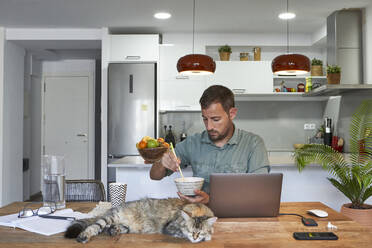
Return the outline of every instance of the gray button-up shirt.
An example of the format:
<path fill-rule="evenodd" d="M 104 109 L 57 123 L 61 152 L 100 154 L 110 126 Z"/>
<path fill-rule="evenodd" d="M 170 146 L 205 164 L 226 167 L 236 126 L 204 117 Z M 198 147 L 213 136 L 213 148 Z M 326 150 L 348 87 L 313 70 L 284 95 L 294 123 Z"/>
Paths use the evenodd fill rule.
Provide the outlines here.
<path fill-rule="evenodd" d="M 211 173 L 268 173 L 270 169 L 267 153 L 263 140 L 258 135 L 242 130 L 236 128 L 233 135 L 227 143 L 222 147 L 217 147 L 209 138 L 207 131 L 187 137 L 183 142 L 177 144 L 175 150 L 177 155 L 181 160 L 181 167 L 188 165 L 192 165 L 193 175 L 196 177 L 203 177 L 205 180 L 203 187 L 203 191 L 209 193 L 209 177 Z M 173 174 L 171 170 L 167 170 L 167 175 Z"/>

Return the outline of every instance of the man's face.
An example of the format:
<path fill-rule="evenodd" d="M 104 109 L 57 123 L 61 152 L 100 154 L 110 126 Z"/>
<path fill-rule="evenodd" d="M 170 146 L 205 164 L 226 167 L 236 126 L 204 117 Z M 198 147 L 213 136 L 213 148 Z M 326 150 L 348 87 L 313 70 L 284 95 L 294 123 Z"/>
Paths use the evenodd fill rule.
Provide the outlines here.
<path fill-rule="evenodd" d="M 231 108 L 229 112 L 230 113 L 226 113 L 221 104 L 222 103 L 213 103 L 207 108 L 202 110 L 202 115 L 203 121 L 209 136 L 210 140 L 214 142 L 222 140 L 229 134 L 229 131 L 233 128 L 233 124 L 232 120 L 235 118 L 236 112 L 236 108 Z"/>

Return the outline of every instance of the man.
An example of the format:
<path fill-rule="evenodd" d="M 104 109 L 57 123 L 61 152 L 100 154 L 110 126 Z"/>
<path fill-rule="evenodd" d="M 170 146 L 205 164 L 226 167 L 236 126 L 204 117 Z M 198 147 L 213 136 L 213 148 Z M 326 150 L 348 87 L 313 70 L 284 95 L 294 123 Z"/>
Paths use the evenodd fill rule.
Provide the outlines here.
<path fill-rule="evenodd" d="M 252 133 L 241 130 L 235 127 L 233 121 L 237 113 L 237 108 L 235 108 L 234 97 L 232 91 L 225 87 L 220 85 L 214 85 L 206 89 L 199 101 L 201 106 L 203 120 L 206 130 L 201 133 L 190 136 L 182 142 L 177 144 L 175 151 L 178 157 L 177 158 L 170 152 L 164 154 L 160 162 L 154 163 L 150 171 L 150 178 L 154 180 L 160 180 L 178 170 L 178 166 L 184 167 L 191 164 L 194 176 L 201 177 L 205 179 L 203 187 L 203 191 L 195 191 L 196 196 L 192 197 L 185 196 L 178 192 L 179 197 L 193 203 L 199 202 L 206 204 L 209 200 L 209 177 L 211 173 L 268 173 L 270 170 L 266 149 L 263 140 L 258 136 Z"/>

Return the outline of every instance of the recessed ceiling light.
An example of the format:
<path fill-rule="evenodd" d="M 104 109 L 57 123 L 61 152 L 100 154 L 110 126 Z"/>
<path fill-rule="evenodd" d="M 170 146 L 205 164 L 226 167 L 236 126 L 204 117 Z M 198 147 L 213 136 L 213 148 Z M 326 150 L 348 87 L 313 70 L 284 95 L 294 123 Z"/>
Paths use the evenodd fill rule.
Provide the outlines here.
<path fill-rule="evenodd" d="M 155 13 L 154 16 L 155 18 L 160 19 L 169 19 L 171 16 L 171 14 L 166 12 L 158 12 L 160 13 Z"/>
<path fill-rule="evenodd" d="M 292 19 L 296 17 L 296 14 L 288 12 L 283 13 L 279 14 L 278 18 L 279 17 L 281 19 L 287 20 L 288 19 Z"/>

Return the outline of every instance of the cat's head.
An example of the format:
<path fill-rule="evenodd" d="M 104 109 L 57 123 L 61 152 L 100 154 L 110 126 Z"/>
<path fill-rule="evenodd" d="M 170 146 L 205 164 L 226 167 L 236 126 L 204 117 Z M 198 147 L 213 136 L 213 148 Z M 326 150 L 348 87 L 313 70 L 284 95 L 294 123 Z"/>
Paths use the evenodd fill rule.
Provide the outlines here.
<path fill-rule="evenodd" d="M 194 216 L 192 213 L 184 211 L 181 210 L 181 214 L 184 220 L 185 220 L 185 224 L 183 230 L 182 230 L 185 236 L 193 243 L 197 243 L 203 241 L 207 241 L 211 240 L 211 238 L 213 231 L 213 224 L 217 221 L 217 217 L 212 216 L 208 215 L 200 215 Z"/>

